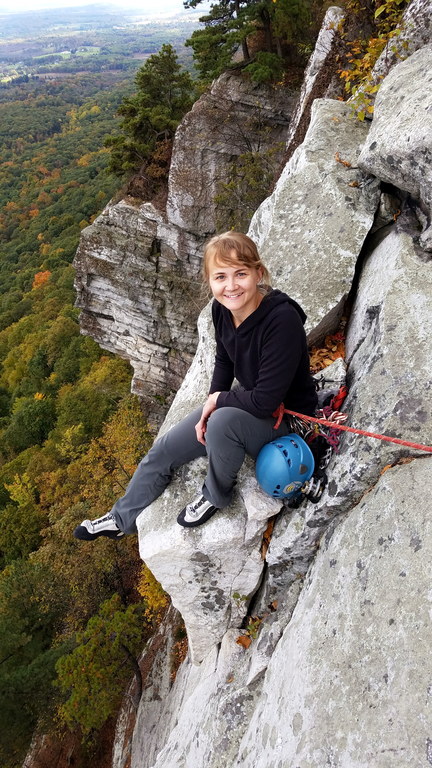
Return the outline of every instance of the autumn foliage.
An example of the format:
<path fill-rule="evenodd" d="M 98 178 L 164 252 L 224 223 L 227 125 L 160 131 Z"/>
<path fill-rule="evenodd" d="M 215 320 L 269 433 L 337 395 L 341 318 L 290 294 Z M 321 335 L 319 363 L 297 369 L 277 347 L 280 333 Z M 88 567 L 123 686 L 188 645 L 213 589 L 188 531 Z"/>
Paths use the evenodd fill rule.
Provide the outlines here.
<path fill-rule="evenodd" d="M 341 328 L 336 333 L 326 336 L 323 342 L 318 346 L 311 347 L 310 358 L 311 372 L 316 373 L 333 363 L 337 358 L 344 358 L 345 354 L 345 349 L 344 322 Z"/>
<path fill-rule="evenodd" d="M 33 281 L 32 288 L 35 289 L 45 284 L 49 279 L 52 273 L 48 270 L 44 270 L 37 273 L 36 273 Z"/>

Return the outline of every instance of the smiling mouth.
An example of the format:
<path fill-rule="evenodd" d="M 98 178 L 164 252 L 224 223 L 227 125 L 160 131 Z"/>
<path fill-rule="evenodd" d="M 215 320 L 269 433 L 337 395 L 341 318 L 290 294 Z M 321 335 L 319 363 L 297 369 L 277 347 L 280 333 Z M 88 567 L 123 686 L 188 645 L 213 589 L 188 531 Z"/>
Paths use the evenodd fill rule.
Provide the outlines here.
<path fill-rule="evenodd" d="M 227 295 L 225 293 L 224 297 L 228 299 L 232 299 L 239 298 L 241 295 L 242 297 L 242 292 L 241 292 L 237 294 Z"/>

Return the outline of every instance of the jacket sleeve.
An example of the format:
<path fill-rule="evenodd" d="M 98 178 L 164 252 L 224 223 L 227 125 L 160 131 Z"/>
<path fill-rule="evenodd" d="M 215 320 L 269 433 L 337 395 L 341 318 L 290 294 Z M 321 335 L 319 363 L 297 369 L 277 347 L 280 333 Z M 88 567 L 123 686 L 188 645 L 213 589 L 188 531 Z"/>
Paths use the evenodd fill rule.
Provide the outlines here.
<path fill-rule="evenodd" d="M 305 333 L 300 317 L 294 309 L 287 309 L 287 312 L 277 313 L 269 322 L 264 332 L 259 357 L 259 364 L 255 384 L 252 389 L 234 389 L 230 391 L 221 391 L 217 401 L 217 408 L 229 406 L 236 407 L 247 411 L 260 418 L 271 416 L 286 396 L 300 363 L 305 345 Z"/>
<path fill-rule="evenodd" d="M 215 363 L 209 393 L 225 390 L 229 390 L 234 380 L 234 363 L 230 358 L 219 336 L 217 329 L 217 325 L 215 305 L 213 303 L 212 310 L 213 320 L 215 328 L 216 348 Z"/>
<path fill-rule="evenodd" d="M 229 390 L 234 380 L 234 366 L 220 340 L 217 337 L 216 342 L 216 349 L 215 364 L 210 387 L 209 392 L 211 394 L 218 391 Z"/>

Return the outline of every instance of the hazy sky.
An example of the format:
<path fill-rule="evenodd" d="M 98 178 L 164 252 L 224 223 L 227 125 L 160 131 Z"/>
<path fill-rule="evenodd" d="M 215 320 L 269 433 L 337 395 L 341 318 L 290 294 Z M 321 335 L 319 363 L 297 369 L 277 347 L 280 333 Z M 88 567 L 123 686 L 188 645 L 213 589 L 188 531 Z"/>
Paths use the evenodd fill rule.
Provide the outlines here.
<path fill-rule="evenodd" d="M 7 3 L 2 0 L 0 0 L 0 12 L 14 12 L 52 8 L 73 7 L 92 4 L 113 5 L 125 9 L 136 9 L 138 13 L 149 15 L 155 15 L 166 12 L 181 12 L 183 9 L 183 0 L 92 0 L 13 0 L 13 3 Z"/>

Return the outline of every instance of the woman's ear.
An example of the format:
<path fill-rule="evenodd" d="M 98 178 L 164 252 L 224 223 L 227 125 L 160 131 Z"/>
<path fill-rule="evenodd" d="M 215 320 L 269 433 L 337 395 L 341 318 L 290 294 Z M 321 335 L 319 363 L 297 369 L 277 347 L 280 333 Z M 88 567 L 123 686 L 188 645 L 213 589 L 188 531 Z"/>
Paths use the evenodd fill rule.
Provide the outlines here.
<path fill-rule="evenodd" d="M 263 275 L 263 271 L 261 267 L 257 269 L 258 278 L 257 280 L 257 284 L 261 284 L 262 283 Z"/>

